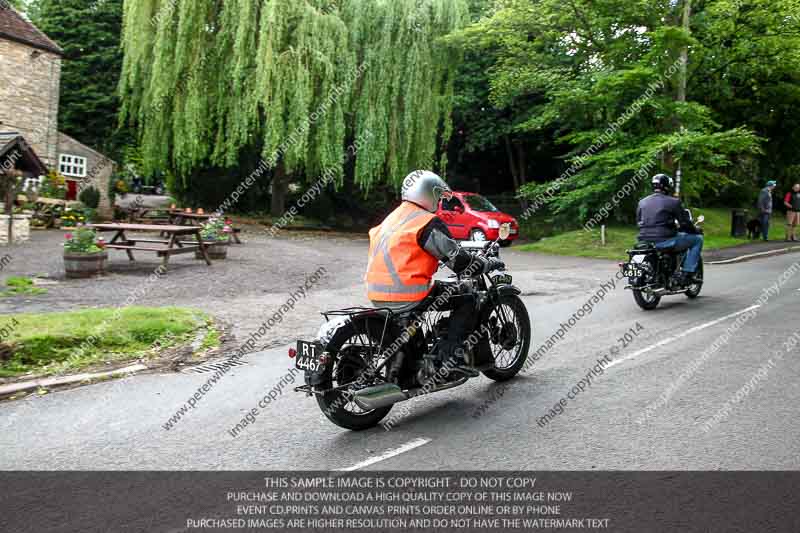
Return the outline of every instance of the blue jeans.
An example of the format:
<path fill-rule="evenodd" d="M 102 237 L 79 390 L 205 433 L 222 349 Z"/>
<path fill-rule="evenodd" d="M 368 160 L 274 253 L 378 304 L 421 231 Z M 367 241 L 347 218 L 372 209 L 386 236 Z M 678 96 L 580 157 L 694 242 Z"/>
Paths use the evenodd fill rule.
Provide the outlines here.
<path fill-rule="evenodd" d="M 679 233 L 676 237 L 656 244 L 656 248 L 661 249 L 665 249 L 670 248 L 680 252 L 685 250 L 689 250 L 683 264 L 683 271 L 689 273 L 693 273 L 697 271 L 703 247 L 704 239 L 702 235 L 682 233 Z"/>
<path fill-rule="evenodd" d="M 767 213 L 760 213 L 759 220 L 761 224 L 761 228 L 762 234 L 764 240 L 768 240 L 771 214 Z"/>

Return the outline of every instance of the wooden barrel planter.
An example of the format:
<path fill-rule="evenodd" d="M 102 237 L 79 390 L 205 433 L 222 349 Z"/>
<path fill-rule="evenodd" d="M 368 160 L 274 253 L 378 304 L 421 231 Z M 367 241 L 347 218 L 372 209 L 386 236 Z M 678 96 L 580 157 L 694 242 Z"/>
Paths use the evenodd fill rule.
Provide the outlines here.
<path fill-rule="evenodd" d="M 207 246 L 207 253 L 209 258 L 213 260 L 221 260 L 226 259 L 228 250 L 229 242 L 218 242 L 211 244 L 209 243 Z M 198 250 L 195 254 L 196 258 L 201 259 L 203 255 Z"/>
<path fill-rule="evenodd" d="M 107 252 L 103 252 L 92 254 L 77 254 L 64 252 L 64 265 L 67 278 L 88 278 L 105 272 L 108 257 Z"/>

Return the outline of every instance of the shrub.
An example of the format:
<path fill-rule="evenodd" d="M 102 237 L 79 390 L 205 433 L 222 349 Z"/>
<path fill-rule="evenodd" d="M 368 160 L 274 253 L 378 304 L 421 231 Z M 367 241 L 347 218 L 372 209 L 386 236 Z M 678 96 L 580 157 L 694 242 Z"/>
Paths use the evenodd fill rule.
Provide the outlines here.
<path fill-rule="evenodd" d="M 98 189 L 94 186 L 90 186 L 83 189 L 80 193 L 78 198 L 81 203 L 88 207 L 92 209 L 96 209 L 99 205 L 100 201 L 100 193 Z"/>
<path fill-rule="evenodd" d="M 61 227 L 74 227 L 93 222 L 96 215 L 96 210 L 88 207 L 82 208 L 67 208 L 61 216 Z"/>
<path fill-rule="evenodd" d="M 66 185 L 66 179 L 59 173 L 53 170 L 51 170 L 49 174 L 44 179 L 38 191 L 40 196 L 57 199 L 65 199 L 67 190 Z"/>
<path fill-rule="evenodd" d="M 112 173 L 109 178 L 108 189 L 108 195 L 111 205 L 114 205 L 117 194 L 123 195 L 127 193 L 130 189 L 126 176 L 122 173 Z"/>

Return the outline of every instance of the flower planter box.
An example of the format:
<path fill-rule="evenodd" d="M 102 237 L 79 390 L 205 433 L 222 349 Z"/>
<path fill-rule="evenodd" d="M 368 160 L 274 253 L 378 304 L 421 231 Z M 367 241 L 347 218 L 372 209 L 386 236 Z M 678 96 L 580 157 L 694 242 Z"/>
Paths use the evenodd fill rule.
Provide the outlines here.
<path fill-rule="evenodd" d="M 105 272 L 108 255 L 106 251 L 92 254 L 84 254 L 70 253 L 65 251 L 63 256 L 66 275 L 67 278 L 88 278 Z"/>
<path fill-rule="evenodd" d="M 208 243 L 207 250 L 208 257 L 213 260 L 221 260 L 226 259 L 228 250 L 229 242 L 216 242 L 212 244 Z M 196 258 L 200 259 L 203 257 L 201 252 L 197 251 L 195 254 Z"/>

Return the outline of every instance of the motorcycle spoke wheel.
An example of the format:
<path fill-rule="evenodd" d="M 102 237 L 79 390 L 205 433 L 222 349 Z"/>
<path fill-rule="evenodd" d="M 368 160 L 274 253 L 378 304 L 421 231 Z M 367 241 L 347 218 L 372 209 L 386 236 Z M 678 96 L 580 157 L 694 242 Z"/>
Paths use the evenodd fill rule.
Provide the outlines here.
<path fill-rule="evenodd" d="M 356 384 L 364 373 L 378 367 L 380 362 L 381 340 L 386 347 L 388 342 L 392 342 L 390 336 L 385 332 L 383 320 L 367 319 L 354 321 L 339 330 L 329 343 L 327 349 L 333 359 L 333 363 L 327 374 L 327 381 L 318 387 L 330 391 L 316 397 L 318 403 L 325 416 L 336 425 L 350 430 L 364 430 L 375 426 L 391 411 L 391 406 L 366 411 L 355 403 L 353 395 L 355 390 L 385 381 L 386 366 L 374 377 L 360 383 L 354 388 L 346 385 Z"/>
<path fill-rule="evenodd" d="M 506 370 L 513 367 L 520 355 L 523 343 L 523 339 L 521 339 L 519 333 L 522 329 L 522 325 L 520 319 L 517 315 L 506 303 L 493 310 L 492 316 L 507 317 L 498 323 L 499 332 L 496 338 L 490 339 L 490 345 L 495 361 L 495 368 L 502 370 Z"/>
<path fill-rule="evenodd" d="M 514 377 L 523 367 L 527 358 L 532 336 L 530 320 L 525 304 L 516 296 L 503 296 L 493 308 L 487 318 L 487 322 L 491 322 L 494 317 L 497 321 L 497 326 L 489 339 L 489 347 L 494 358 L 494 367 L 483 371 L 484 375 L 496 381 L 505 381 Z"/>
<path fill-rule="evenodd" d="M 632 292 L 637 305 L 644 310 L 652 310 L 656 308 L 660 303 L 661 297 L 656 295 L 652 292 L 648 291 L 643 291 L 634 289 Z"/>

